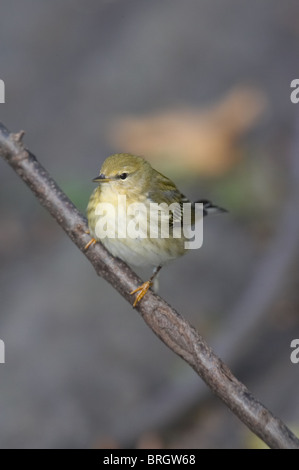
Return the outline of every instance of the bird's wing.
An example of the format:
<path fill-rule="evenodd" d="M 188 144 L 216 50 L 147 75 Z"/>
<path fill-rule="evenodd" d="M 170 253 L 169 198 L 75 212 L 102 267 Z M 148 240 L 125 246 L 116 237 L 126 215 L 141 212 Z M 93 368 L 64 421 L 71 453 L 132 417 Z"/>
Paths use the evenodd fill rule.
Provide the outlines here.
<path fill-rule="evenodd" d="M 148 194 L 149 199 L 153 202 L 159 204 L 163 203 L 169 205 L 175 204 L 170 209 L 170 212 L 166 207 L 164 211 L 162 211 L 166 217 L 169 213 L 169 225 L 173 226 L 175 222 L 182 223 L 183 213 L 183 204 L 191 202 L 177 189 L 175 184 L 169 179 L 160 173 L 156 171 L 154 176 L 155 180 L 153 186 L 155 189 L 149 191 Z"/>

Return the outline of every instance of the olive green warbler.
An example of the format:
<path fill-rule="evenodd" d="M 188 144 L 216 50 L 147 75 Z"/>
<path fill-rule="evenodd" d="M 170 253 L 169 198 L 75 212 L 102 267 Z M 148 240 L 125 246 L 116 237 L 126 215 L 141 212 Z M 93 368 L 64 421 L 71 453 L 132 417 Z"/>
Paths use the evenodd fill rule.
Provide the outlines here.
<path fill-rule="evenodd" d="M 162 266 L 169 261 L 182 255 L 187 251 L 186 246 L 187 234 L 181 231 L 184 214 L 184 205 L 190 206 L 190 221 L 186 224 L 190 229 L 196 222 L 196 203 L 192 203 L 180 192 L 172 181 L 154 169 L 144 158 L 130 154 L 122 153 L 109 156 L 104 162 L 98 176 L 92 180 L 100 184 L 93 192 L 88 203 L 87 212 L 89 231 L 92 238 L 85 248 L 88 249 L 94 242 L 101 241 L 104 245 L 113 255 L 134 266 L 151 266 L 155 268 L 150 279 L 135 290 L 130 293 L 137 294 L 133 305 L 135 307 L 151 286 Z M 206 200 L 196 201 L 201 208 L 201 217 L 213 213 L 226 211 L 212 204 Z"/>

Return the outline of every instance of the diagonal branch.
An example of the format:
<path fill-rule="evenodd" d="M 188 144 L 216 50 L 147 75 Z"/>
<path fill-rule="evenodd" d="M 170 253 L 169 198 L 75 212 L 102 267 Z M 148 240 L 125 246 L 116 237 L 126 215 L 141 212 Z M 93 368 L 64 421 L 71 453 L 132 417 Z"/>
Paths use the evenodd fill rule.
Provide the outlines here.
<path fill-rule="evenodd" d="M 243 384 L 237 380 L 226 365 L 215 354 L 198 332 L 177 312 L 162 299 L 150 290 L 137 308 L 146 323 L 159 338 L 171 349 L 188 363 L 206 383 L 215 394 L 224 401 L 234 414 L 238 416 L 250 429 L 272 448 L 299 448 L 299 441 L 281 420 L 277 418 L 255 398 Z M 87 228 L 86 219 L 76 208 L 36 159 L 22 144 L 23 132 L 12 134 L 0 122 L 0 154 L 31 189 L 41 204 L 45 207 L 92 264 L 97 274 L 105 279 L 131 304 L 133 300 L 129 293 L 142 283 L 136 275 L 126 264 L 114 257 L 104 248 L 102 244 L 98 243 L 85 252 L 84 247 L 90 238 L 86 233 Z"/>

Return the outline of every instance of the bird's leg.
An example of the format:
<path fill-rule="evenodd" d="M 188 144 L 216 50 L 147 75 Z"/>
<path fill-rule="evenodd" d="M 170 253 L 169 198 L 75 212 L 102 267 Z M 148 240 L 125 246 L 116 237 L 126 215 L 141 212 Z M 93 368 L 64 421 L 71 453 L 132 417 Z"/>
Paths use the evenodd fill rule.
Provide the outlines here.
<path fill-rule="evenodd" d="M 133 304 L 133 307 L 137 307 L 136 306 L 141 300 L 147 292 L 152 285 L 153 283 L 154 278 L 157 276 L 162 267 L 163 266 L 159 266 L 155 268 L 153 273 L 149 280 L 145 282 L 140 286 L 136 289 L 129 293 L 132 295 L 138 292 L 138 293 Z"/>

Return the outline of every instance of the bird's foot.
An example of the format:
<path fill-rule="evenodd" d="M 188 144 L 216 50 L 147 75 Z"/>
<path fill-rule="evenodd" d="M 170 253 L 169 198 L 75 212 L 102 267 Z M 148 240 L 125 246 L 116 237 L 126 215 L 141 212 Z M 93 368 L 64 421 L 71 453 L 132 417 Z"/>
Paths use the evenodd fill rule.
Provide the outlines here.
<path fill-rule="evenodd" d="M 143 284 L 136 289 L 129 293 L 132 295 L 138 292 L 138 293 L 133 304 L 133 307 L 137 307 L 136 306 L 142 299 L 148 291 L 149 289 L 152 285 L 152 281 L 150 280 L 143 283 Z"/>
<path fill-rule="evenodd" d="M 89 247 L 96 243 L 98 241 L 94 238 L 90 238 L 92 239 L 85 245 L 84 250 L 87 251 Z"/>

